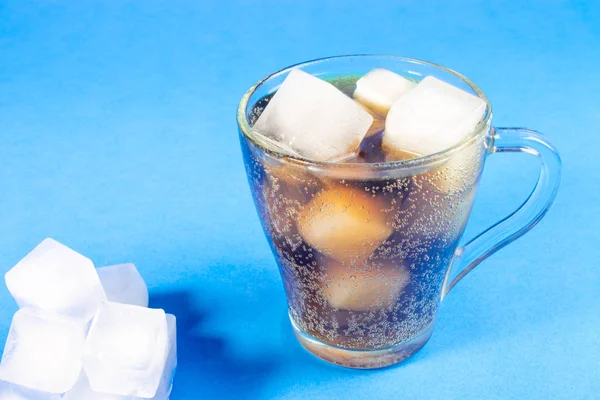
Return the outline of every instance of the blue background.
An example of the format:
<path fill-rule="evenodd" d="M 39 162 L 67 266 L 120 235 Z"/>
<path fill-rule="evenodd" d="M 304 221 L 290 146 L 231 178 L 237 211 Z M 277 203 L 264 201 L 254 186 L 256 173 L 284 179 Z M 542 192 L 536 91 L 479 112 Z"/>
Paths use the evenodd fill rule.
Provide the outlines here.
<path fill-rule="evenodd" d="M 0 1 L 0 273 L 4 273 L 41 240 L 49 235 L 90 257 L 98 266 L 128 261 L 136 263 L 151 289 L 152 304 L 179 316 L 180 366 L 172 399 L 600 399 L 600 300 L 599 181 L 600 5 L 597 1 L 377 1 L 160 1 Z M 485 91 L 493 104 L 496 126 L 528 126 L 546 133 L 561 151 L 565 168 L 561 190 L 553 208 L 538 227 L 476 268 L 443 303 L 434 337 L 418 355 L 400 366 L 376 371 L 354 371 L 330 366 L 305 353 L 294 339 L 287 319 L 282 285 L 254 211 L 241 160 L 234 114 L 242 93 L 263 75 L 290 64 L 327 55 L 364 52 L 396 54 L 438 62 L 466 74 Z M 536 160 L 523 155 L 491 155 L 466 236 L 474 234 L 508 213 L 526 197 L 537 176 Z M 7 291 L 0 287 L 0 341 L 4 340 L 15 306 Z"/>

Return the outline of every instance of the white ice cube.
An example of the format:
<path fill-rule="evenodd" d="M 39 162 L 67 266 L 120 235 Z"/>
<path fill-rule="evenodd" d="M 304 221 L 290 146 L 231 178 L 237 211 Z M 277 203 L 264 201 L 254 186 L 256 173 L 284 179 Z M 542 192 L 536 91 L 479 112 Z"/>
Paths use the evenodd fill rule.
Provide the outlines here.
<path fill-rule="evenodd" d="M 133 397 L 129 396 L 122 396 L 118 395 L 94 392 L 91 388 L 85 373 L 82 373 L 79 379 L 75 385 L 72 390 L 71 390 L 64 395 L 62 400 L 137 400 Z"/>
<path fill-rule="evenodd" d="M 376 68 L 367 73 L 356 82 L 356 88 L 354 92 L 353 97 L 373 111 L 385 117 L 393 103 L 415 86 L 415 82 L 408 79 L 389 70 L 380 68 Z"/>
<path fill-rule="evenodd" d="M 324 262 L 324 268 L 326 272 L 325 279 L 322 283 L 323 294 L 328 303 L 334 308 L 355 311 L 377 311 L 396 306 L 398 297 L 410 279 L 408 269 L 403 266 L 366 264 L 359 268 L 347 267 L 334 261 Z"/>
<path fill-rule="evenodd" d="M 86 321 L 74 319 L 27 308 L 22 308 L 14 315 L 4 350 L 0 367 L 0 380 L 23 386 L 30 389 L 57 394 L 63 393 L 71 389 L 77 380 L 82 368 L 81 358 L 88 325 Z"/>
<path fill-rule="evenodd" d="M 167 400 L 170 395 L 177 363 L 176 319 L 174 315 L 166 314 L 166 318 L 168 329 L 169 350 L 165 366 L 156 395 L 151 400 Z M 95 392 L 91 387 L 85 373 L 82 373 L 80 378 L 72 390 L 66 393 L 62 400 L 140 400 L 143 398 L 102 393 Z"/>
<path fill-rule="evenodd" d="M 156 394 L 151 400 L 167 400 L 170 395 L 172 387 L 174 375 L 177 364 L 177 349 L 176 326 L 176 319 L 174 315 L 166 314 L 166 318 L 168 329 L 169 350 L 164 370 Z M 80 377 L 73 389 L 66 393 L 62 400 L 141 400 L 142 398 L 130 396 L 123 396 L 119 395 L 95 392 L 90 385 L 87 377 L 83 371 Z"/>
<path fill-rule="evenodd" d="M 107 297 L 108 301 L 126 304 L 138 305 L 144 307 L 148 307 L 148 289 L 143 279 L 133 263 L 128 263 L 98 268 L 97 272 Z"/>
<path fill-rule="evenodd" d="M 49 238 L 43 241 L 5 275 L 6 285 L 20 307 L 27 307 L 56 313 L 76 318 L 91 319 L 100 301 L 106 299 L 97 273 L 91 260 L 56 241 Z"/>
<path fill-rule="evenodd" d="M 333 186 L 318 193 L 298 214 L 297 227 L 304 240 L 320 252 L 346 264 L 361 263 L 368 259 L 375 250 L 389 237 L 393 230 L 385 211 L 386 205 L 379 199 L 365 193 L 364 189 L 356 189 L 339 186 Z"/>
<path fill-rule="evenodd" d="M 164 311 L 119 303 L 104 302 L 100 306 L 93 320 L 85 345 L 83 357 L 83 366 L 91 387 L 96 392 L 115 394 L 134 397 L 151 398 L 155 396 L 162 377 L 169 349 L 167 323 Z"/>
<path fill-rule="evenodd" d="M 293 69 L 270 101 L 252 128 L 263 135 L 290 147 L 303 156 L 320 161 L 334 160 L 357 151 L 360 143 L 372 124 L 374 118 L 358 104 L 331 84 L 298 69 Z"/>
<path fill-rule="evenodd" d="M 386 151 L 400 150 L 423 155 L 427 155 L 439 152 L 454 146 L 473 131 L 485 112 L 486 104 L 482 99 L 429 75 L 407 93 L 399 98 L 392 106 L 387 116 L 382 145 Z"/>
<path fill-rule="evenodd" d="M 177 336 L 176 317 L 171 314 L 166 314 L 166 317 L 168 329 L 169 350 L 162 376 L 157 392 L 153 400 L 165 400 L 169 398 L 173 385 L 174 377 L 178 362 L 177 355 Z"/>
<path fill-rule="evenodd" d="M 0 382 L 0 400 L 60 400 L 61 396 L 57 394 L 53 394 L 42 392 L 37 391 L 25 388 L 21 386 L 16 385 L 5 382 Z"/>

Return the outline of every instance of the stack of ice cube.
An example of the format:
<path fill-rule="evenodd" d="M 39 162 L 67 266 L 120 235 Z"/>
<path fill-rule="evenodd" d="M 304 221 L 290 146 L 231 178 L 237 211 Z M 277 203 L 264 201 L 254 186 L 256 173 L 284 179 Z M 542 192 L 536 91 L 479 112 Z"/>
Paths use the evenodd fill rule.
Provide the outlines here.
<path fill-rule="evenodd" d="M 160 309 L 148 309 L 148 290 L 134 264 L 122 264 L 96 269 L 91 260 L 52 239 L 46 239 L 5 275 L 6 285 L 20 308 L 14 315 L 0 364 L 0 400 L 134 400 L 143 399 L 168 400 L 177 363 L 176 318 Z"/>

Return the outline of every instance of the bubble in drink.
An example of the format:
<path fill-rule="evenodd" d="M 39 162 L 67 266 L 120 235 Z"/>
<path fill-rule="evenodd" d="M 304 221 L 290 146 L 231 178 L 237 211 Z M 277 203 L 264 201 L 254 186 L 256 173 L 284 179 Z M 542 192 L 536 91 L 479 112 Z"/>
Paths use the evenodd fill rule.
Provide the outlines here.
<path fill-rule="evenodd" d="M 169 349 L 167 321 L 163 310 L 153 309 L 123 304 L 106 302 L 101 304 L 93 320 L 86 341 L 83 356 L 83 366 L 91 387 L 96 392 L 135 397 L 151 398 L 156 395 L 164 371 Z"/>
<path fill-rule="evenodd" d="M 83 320 L 78 320 L 26 308 L 22 308 L 14 315 L 4 350 L 0 367 L 0 380 L 22 386 L 29 389 L 56 394 L 61 394 L 71 389 L 77 380 L 81 370 L 81 356 L 87 331 L 87 322 Z"/>
<path fill-rule="evenodd" d="M 135 305 L 146 307 L 148 306 L 148 289 L 143 279 L 134 264 L 130 263 L 102 267 L 97 269 L 100 280 L 106 294 L 108 301 L 119 303 Z"/>
<path fill-rule="evenodd" d="M 8 289 L 20 307 L 27 307 L 59 314 L 75 318 L 80 318 L 88 320 L 93 316 L 100 301 L 107 300 L 93 263 L 87 258 L 56 241 L 49 238 L 42 242 L 15 266 L 5 274 L 5 278 Z"/>

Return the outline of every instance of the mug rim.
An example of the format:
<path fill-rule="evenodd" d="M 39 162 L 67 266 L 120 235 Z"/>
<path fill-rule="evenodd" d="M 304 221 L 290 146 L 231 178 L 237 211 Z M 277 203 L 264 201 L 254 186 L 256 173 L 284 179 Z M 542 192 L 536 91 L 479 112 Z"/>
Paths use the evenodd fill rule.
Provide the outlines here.
<path fill-rule="evenodd" d="M 274 72 L 261 79 L 247 90 L 240 101 L 237 112 L 238 127 L 245 137 L 260 148 L 280 158 L 284 157 L 308 165 L 312 165 L 326 168 L 335 166 L 356 167 L 364 168 L 367 164 L 371 169 L 410 168 L 438 162 L 451 156 L 466 147 L 473 139 L 487 132 L 492 116 L 491 106 L 485 93 L 467 77 L 451 69 L 435 63 L 417 59 L 386 54 L 350 54 L 348 55 L 339 55 L 320 58 L 294 64 Z M 318 64 L 332 60 L 352 58 L 385 58 L 413 64 L 422 65 L 435 68 L 451 74 L 458 78 L 469 86 L 486 104 L 486 109 L 483 116 L 478 123 L 473 131 L 456 144 L 439 152 L 406 160 L 385 161 L 374 163 L 364 163 L 332 161 L 319 161 L 288 152 L 281 148 L 276 146 L 252 129 L 246 111 L 250 98 L 262 84 L 275 77 L 301 67 Z"/>

